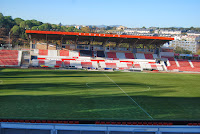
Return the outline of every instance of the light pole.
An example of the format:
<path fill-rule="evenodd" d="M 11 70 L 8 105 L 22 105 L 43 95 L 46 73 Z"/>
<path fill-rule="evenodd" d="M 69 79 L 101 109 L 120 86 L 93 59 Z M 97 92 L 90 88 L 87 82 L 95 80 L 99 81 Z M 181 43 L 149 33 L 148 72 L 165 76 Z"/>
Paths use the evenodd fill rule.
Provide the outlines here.
<path fill-rule="evenodd" d="M 10 31 L 9 33 L 9 46 L 10 44 Z"/>

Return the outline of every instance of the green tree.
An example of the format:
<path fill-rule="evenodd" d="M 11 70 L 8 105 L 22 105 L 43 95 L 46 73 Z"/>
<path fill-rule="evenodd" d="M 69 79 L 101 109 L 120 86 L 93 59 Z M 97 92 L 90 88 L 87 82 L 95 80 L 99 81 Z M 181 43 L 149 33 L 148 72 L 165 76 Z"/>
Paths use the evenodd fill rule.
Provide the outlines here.
<path fill-rule="evenodd" d="M 24 29 L 27 28 L 27 29 L 30 28 L 26 25 L 26 21 L 22 21 L 20 24 L 20 28 Z"/>
<path fill-rule="evenodd" d="M 176 46 L 174 51 L 175 53 L 184 54 L 192 54 L 192 52 L 188 50 L 186 50 L 181 47 L 177 46 L 177 48 Z"/>
<path fill-rule="evenodd" d="M 31 29 L 33 27 L 31 26 L 35 26 L 34 25 L 31 20 L 25 20 L 27 21 L 22 21 L 20 24 L 20 28 L 25 29 Z"/>
<path fill-rule="evenodd" d="M 25 40 L 27 40 L 27 38 L 28 38 L 26 33 L 24 32 L 23 31 L 20 35 L 21 38 Z"/>
<path fill-rule="evenodd" d="M 107 26 L 106 29 L 107 30 L 111 30 L 113 28 L 111 26 Z"/>
<path fill-rule="evenodd" d="M 11 16 L 4 16 L 3 26 L 6 28 L 10 29 L 16 24 L 14 20 L 13 20 Z"/>
<path fill-rule="evenodd" d="M 23 19 L 19 18 L 15 18 L 14 20 L 17 25 L 19 26 L 22 21 L 25 21 Z"/>
<path fill-rule="evenodd" d="M 34 26 L 30 29 L 33 30 L 38 30 L 38 26 Z"/>
<path fill-rule="evenodd" d="M 71 26 L 67 28 L 66 31 L 69 32 L 74 32 L 75 31 L 75 27 L 73 26 Z"/>
<path fill-rule="evenodd" d="M 89 27 L 83 27 L 82 26 L 81 31 L 85 33 L 89 33 L 91 31 Z"/>
<path fill-rule="evenodd" d="M 59 29 L 57 25 L 55 24 L 53 24 L 51 25 L 53 30 Z"/>
<path fill-rule="evenodd" d="M 30 20 L 30 21 L 32 24 L 32 26 L 39 26 L 43 24 L 43 23 L 39 21 L 32 19 L 34 20 Z"/>
<path fill-rule="evenodd" d="M 0 13 L 0 28 L 2 28 L 4 24 L 4 17 L 2 13 Z"/>
<path fill-rule="evenodd" d="M 51 29 L 52 29 L 52 28 L 51 24 L 47 23 L 45 23 L 41 25 L 37 28 L 40 30 L 44 30 L 45 31 L 46 30 L 47 31 Z"/>
<path fill-rule="evenodd" d="M 19 36 L 21 32 L 20 27 L 17 25 L 13 26 L 13 28 L 11 30 L 11 34 L 15 36 Z"/>

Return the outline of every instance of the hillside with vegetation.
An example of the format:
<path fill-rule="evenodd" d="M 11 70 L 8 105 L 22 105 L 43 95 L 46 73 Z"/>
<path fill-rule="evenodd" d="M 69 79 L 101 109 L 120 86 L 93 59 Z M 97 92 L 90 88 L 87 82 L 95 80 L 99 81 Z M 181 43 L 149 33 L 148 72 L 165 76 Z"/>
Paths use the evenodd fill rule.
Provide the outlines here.
<path fill-rule="evenodd" d="M 34 20 L 24 20 L 20 18 L 16 18 L 14 19 L 10 16 L 3 16 L 2 12 L 1 14 L 0 12 L 0 44 L 8 44 L 9 42 L 9 34 L 10 36 L 10 43 L 14 46 L 18 44 L 19 45 L 28 45 L 28 38 L 26 33 L 25 32 L 26 29 L 36 30 L 40 30 L 45 31 L 45 30 L 50 31 L 48 30 L 57 31 L 76 32 L 90 32 L 90 29 L 86 27 L 81 29 L 82 30 L 77 29 L 73 26 L 65 27 L 67 26 L 62 26 L 62 24 L 61 23 L 57 25 L 56 24 L 44 23 L 40 21 Z"/>

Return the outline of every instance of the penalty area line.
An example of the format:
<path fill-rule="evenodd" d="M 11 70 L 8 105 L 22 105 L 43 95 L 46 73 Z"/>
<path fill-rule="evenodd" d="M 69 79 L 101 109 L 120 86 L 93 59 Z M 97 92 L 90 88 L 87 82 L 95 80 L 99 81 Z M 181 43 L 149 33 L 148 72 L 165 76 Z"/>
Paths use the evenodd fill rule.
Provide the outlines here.
<path fill-rule="evenodd" d="M 153 119 L 153 117 L 141 107 L 138 103 L 125 92 L 119 85 L 112 80 L 109 76 L 104 73 L 104 74 L 109 80 L 110 78 L 110 82 L 111 80 L 123 93 L 124 91 L 124 94 L 132 100 L 138 107 L 152 119 Z"/>

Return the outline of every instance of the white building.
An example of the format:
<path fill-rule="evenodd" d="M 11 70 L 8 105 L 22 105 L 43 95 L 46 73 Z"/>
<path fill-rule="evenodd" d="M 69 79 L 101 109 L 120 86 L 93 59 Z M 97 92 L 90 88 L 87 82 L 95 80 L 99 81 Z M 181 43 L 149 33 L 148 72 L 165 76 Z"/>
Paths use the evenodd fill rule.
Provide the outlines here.
<path fill-rule="evenodd" d="M 187 41 L 199 41 L 200 40 L 200 36 L 190 36 L 184 35 L 186 36 L 182 36 L 181 39 Z"/>
<path fill-rule="evenodd" d="M 175 35 L 177 36 L 173 36 L 174 40 L 185 41 L 199 41 L 200 40 L 200 36 L 195 36 L 181 35 Z"/>
<path fill-rule="evenodd" d="M 75 28 L 77 29 L 81 29 L 82 26 L 80 25 L 76 25 Z"/>
<path fill-rule="evenodd" d="M 123 26 L 122 26 L 120 26 L 115 29 L 117 30 L 123 30 L 127 28 Z"/>
<path fill-rule="evenodd" d="M 142 29 L 132 28 L 128 28 L 130 29 L 125 29 L 124 32 L 126 32 L 129 33 L 127 32 L 134 33 L 151 33 L 151 30 L 149 29 Z"/>
<path fill-rule="evenodd" d="M 189 31 L 188 33 L 187 31 L 187 35 L 190 36 L 200 36 L 200 33 L 198 32 Z"/>
<path fill-rule="evenodd" d="M 175 35 L 181 35 L 182 31 L 180 30 L 167 30 L 161 29 L 159 30 L 155 30 L 154 33 L 158 34 L 162 34 Z"/>
<path fill-rule="evenodd" d="M 169 46 L 174 47 L 174 48 L 177 47 L 177 46 L 182 48 L 186 50 L 192 51 L 192 53 L 196 53 L 198 48 L 198 43 L 195 41 L 186 41 L 174 40 L 169 42 Z"/>

